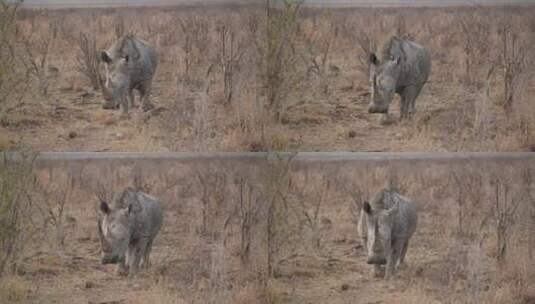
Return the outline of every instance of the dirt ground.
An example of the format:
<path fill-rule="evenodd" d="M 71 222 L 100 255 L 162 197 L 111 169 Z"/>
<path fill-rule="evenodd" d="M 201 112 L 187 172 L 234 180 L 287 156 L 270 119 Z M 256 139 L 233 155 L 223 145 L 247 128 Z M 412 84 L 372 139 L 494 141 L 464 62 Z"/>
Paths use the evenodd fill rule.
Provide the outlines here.
<path fill-rule="evenodd" d="M 210 135 L 203 138 L 193 136 L 191 128 L 171 132 L 165 125 L 175 113 L 169 111 L 176 103 L 166 90 L 174 85 L 156 77 L 152 99 L 157 108 L 151 113 L 144 113 L 138 105 L 130 114 L 130 118 L 119 118 L 119 111 L 105 110 L 101 107 L 102 98 L 100 93 L 88 88 L 75 92 L 63 92 L 55 87 L 50 93 L 51 102 L 23 103 L 1 128 L 4 140 L 9 139 L 7 146 L 18 144 L 25 145 L 41 151 L 135 151 L 139 152 L 164 151 L 241 151 L 255 150 L 251 144 L 236 137 L 232 125 L 231 112 L 224 106 L 214 104 L 214 117 L 222 117 L 224 128 L 211 127 L 206 130 Z M 292 123 L 268 126 L 268 132 L 275 140 L 281 136 L 287 151 L 464 151 L 481 150 L 467 139 L 452 137 L 449 133 L 448 121 L 454 121 L 455 117 L 464 107 L 446 99 L 456 99 L 455 87 L 446 82 L 432 82 L 426 86 L 417 101 L 417 113 L 412 121 L 395 122 L 385 126 L 380 123 L 382 115 L 366 113 L 369 100 L 369 90 L 367 81 L 356 81 L 352 85 L 351 76 L 333 80 L 332 92 L 324 99 L 297 106 L 291 117 Z M 497 141 L 489 146 L 482 146 L 491 150 L 516 151 L 523 148 L 509 145 L 507 141 L 501 142 Z M 398 96 L 389 110 L 396 121 L 399 116 L 399 99 Z"/>
<path fill-rule="evenodd" d="M 529 303 L 535 296 L 532 281 L 535 277 L 531 267 L 529 228 L 524 224 L 530 217 L 530 200 L 524 201 L 518 208 L 518 216 L 510 228 L 506 262 L 500 266 L 496 261 L 495 221 L 484 220 L 494 212 L 492 201 L 496 185 L 504 185 L 514 193 L 525 193 L 522 176 L 533 169 L 529 163 L 460 162 L 455 165 L 426 163 L 371 166 L 364 164 L 306 164 L 292 168 L 287 184 L 279 184 L 281 193 L 293 205 L 283 213 L 282 227 L 272 248 L 277 248 L 273 277 L 266 277 L 267 229 L 262 196 L 263 187 L 256 178 L 262 178 L 263 170 L 255 164 L 234 160 L 227 162 L 190 162 L 171 165 L 167 162 L 127 164 L 104 163 L 91 170 L 96 162 L 65 163 L 61 166 L 47 165 L 38 173 L 46 191 L 36 193 L 35 202 L 41 197 L 49 198 L 41 203 L 57 213 L 56 198 L 68 197 L 63 217 L 64 245 L 58 246 L 55 227 L 48 222 L 27 247 L 27 252 L 17 271 L 19 276 L 7 278 L 9 289 L 0 288 L 0 294 L 11 303 L 180 303 L 270 303 L 307 304 L 334 303 L 472 303 L 479 300 L 488 303 Z M 151 259 L 151 268 L 128 278 L 117 276 L 114 265 L 100 265 L 100 244 L 96 227 L 98 215 L 94 182 L 112 192 L 131 183 L 133 179 L 162 201 L 165 215 L 163 227 L 154 244 Z M 415 201 L 419 211 L 418 229 L 411 241 L 407 255 L 408 268 L 399 270 L 395 278 L 387 281 L 373 275 L 356 228 L 355 201 L 374 195 L 394 172 L 401 178 L 396 182 L 401 192 Z M 253 210 L 246 264 L 242 261 L 244 210 Z M 307 226 L 305 214 L 312 215 L 318 205 L 317 226 Z M 464 217 L 463 228 L 459 228 L 458 217 Z M 244 202 L 244 196 L 261 198 Z M 74 188 L 55 187 L 74 184 Z M 479 195 L 470 195 L 468 189 Z"/>
<path fill-rule="evenodd" d="M 20 22 L 24 31 L 35 32 L 29 37 L 30 45 L 39 48 L 40 39 L 51 40 L 42 74 L 46 76 L 47 95 L 39 93 L 34 80 L 30 80 L 21 99 L 7 104 L 0 122 L 0 148 L 26 146 L 43 151 L 256 151 L 261 150 L 332 151 L 529 151 L 533 148 L 531 96 L 535 93 L 528 73 L 519 77 L 512 113 L 505 111 L 500 104 L 503 97 L 503 74 L 496 72 L 485 79 L 488 67 L 500 57 L 489 50 L 501 49 L 498 33 L 474 32 L 474 37 L 483 39 L 489 47 L 464 54 L 466 38 L 458 28 L 459 22 L 472 22 L 462 9 L 452 8 L 390 10 L 386 9 L 312 10 L 301 13 L 295 38 L 294 70 L 288 72 L 287 81 L 295 83 L 295 87 L 280 87 L 286 94 L 280 120 L 275 121 L 266 106 L 263 93 L 262 70 L 255 62 L 261 52 L 254 48 L 255 39 L 262 42 L 264 37 L 248 29 L 251 19 L 264 17 L 261 9 L 251 8 L 229 9 L 216 7 L 207 9 L 194 8 L 182 9 L 74 10 L 29 13 Z M 102 97 L 79 71 L 78 32 L 95 35 L 97 50 L 105 49 L 115 40 L 114 31 L 132 31 L 155 46 L 160 56 L 160 64 L 154 80 L 152 100 L 158 109 L 148 114 L 135 107 L 128 119 L 119 119 L 118 111 L 101 109 Z M 426 46 L 432 54 L 432 71 L 429 81 L 416 101 L 416 116 L 410 121 L 399 122 L 399 97 L 395 98 L 390 109 L 394 119 L 389 125 L 381 124 L 382 115 L 366 113 L 370 99 L 368 75 L 363 72 L 363 53 L 358 40 L 369 36 L 379 52 L 396 30 L 405 31 L 418 42 Z M 209 67 L 218 64 L 221 57 L 218 33 L 221 24 L 226 24 L 245 54 L 233 79 L 234 100 L 229 105 L 224 103 L 222 73 L 217 69 L 208 76 Z M 501 27 L 501 11 L 496 8 L 476 8 L 471 11 L 482 22 L 493 28 Z M 523 10 L 511 10 L 519 35 L 530 42 L 528 7 Z M 327 42 L 331 44 L 321 77 L 309 74 L 311 62 L 321 56 Z M 199 29 L 206 29 L 205 35 L 194 32 L 195 28 L 180 30 L 180 19 L 198 23 Z M 466 81 L 466 66 L 471 61 L 473 81 Z M 424 12 L 426 17 L 412 23 L 407 21 Z M 328 93 L 320 90 L 322 78 L 328 85 Z M 188 81 L 184 80 L 185 66 L 189 66 Z M 33 52 L 36 62 L 42 54 Z"/>
<path fill-rule="evenodd" d="M 75 222 L 66 237 L 68 241 L 64 253 L 59 255 L 47 253 L 32 257 L 31 262 L 23 267 L 23 279 L 31 288 L 30 299 L 19 303 L 144 303 L 152 299 L 160 299 L 170 292 L 175 297 L 173 301 L 162 303 L 181 303 L 180 298 L 187 299 L 183 303 L 207 303 L 206 299 L 190 299 L 194 287 L 197 292 L 208 292 L 202 282 L 189 286 L 183 280 L 186 270 L 196 265 L 191 253 L 197 244 L 193 242 L 188 231 L 188 219 L 192 214 L 176 212 L 174 206 L 166 205 L 165 224 L 156 241 L 152 255 L 152 268 L 132 278 L 119 277 L 115 272 L 115 265 L 100 265 L 100 244 L 94 228 L 96 216 L 86 216 L 94 211 L 84 207 L 81 202 L 75 202 L 77 208 L 70 213 Z M 433 225 L 433 217 L 423 214 L 420 220 L 420 227 L 412 242 L 407 257 L 409 268 L 400 271 L 395 279 L 387 282 L 371 275 L 371 266 L 366 264 L 364 251 L 353 224 L 348 222 L 346 205 L 335 206 L 328 217 L 346 219 L 335 223 L 323 241 L 322 249 L 312 254 L 303 251 L 292 256 L 282 263 L 279 276 L 270 282 L 278 300 L 271 303 L 442 303 L 440 295 L 446 291 L 431 280 L 434 268 L 444 259 L 444 253 L 439 252 L 440 244 L 433 236 L 440 232 Z M 239 276 L 239 267 L 228 266 L 229 280 L 235 282 Z M 235 265 L 237 257 L 230 257 L 222 262 Z M 422 298 L 418 302 L 414 302 L 415 296 Z M 200 281 L 209 279 L 201 276 Z"/>
<path fill-rule="evenodd" d="M 217 7 L 42 10 L 25 11 L 16 19 L 20 37 L 14 42 L 16 69 L 28 73 L 28 82 L 17 84 L 18 91 L 0 109 L 0 150 L 23 148 L 39 151 L 135 152 L 170 151 L 410 151 L 414 152 L 463 151 L 535 151 L 534 64 L 534 7 L 506 9 L 493 7 L 443 8 L 304 10 L 297 17 L 298 22 L 284 29 L 286 11 L 281 10 L 282 35 L 273 40 L 287 43 L 279 90 L 272 92 L 283 95 L 279 109 L 268 102 L 268 78 L 265 13 L 261 7 Z M 40 171 L 25 195 L 32 224 L 28 243 L 17 271 L 0 283 L 0 303 L 76 303 L 107 304 L 130 303 L 269 304 L 490 303 L 535 304 L 534 232 L 535 211 L 532 163 L 448 164 L 417 166 L 411 161 L 402 169 L 371 164 L 324 166 L 318 161 L 284 171 L 274 162 L 259 168 L 246 161 L 197 162 L 193 160 L 153 165 L 141 162 L 118 165 L 111 161 L 91 172 L 92 161 L 60 162 Z M 162 199 L 166 222 L 153 247 L 151 268 L 131 278 L 118 277 L 114 265 L 101 265 L 97 228 L 96 192 L 101 186 L 109 193 L 118 191 L 132 185 Z M 80 39 L 85 33 L 100 51 L 126 32 L 132 32 L 154 45 L 161 59 L 153 84 L 152 101 L 157 108 L 145 114 L 138 105 L 123 119 L 117 110 L 102 110 L 102 96 L 80 72 Z M 389 282 L 372 276 L 355 224 L 354 201 L 366 199 L 394 179 L 403 195 L 415 200 L 420 210 L 419 227 L 408 249 L 408 266 Z M 416 114 L 410 121 L 399 121 L 399 96 L 391 104 L 392 123 L 384 124 L 380 115 L 367 113 L 370 91 L 362 39 L 368 37 L 380 53 L 383 44 L 395 33 L 406 35 L 429 48 L 432 55 L 432 75 L 416 102 Z M 232 101 L 225 102 L 223 63 L 230 58 L 227 39 L 244 54 L 234 68 Z M 516 89 L 508 102 L 504 94 L 508 68 L 521 53 L 525 55 L 511 85 Z M 509 37 L 520 44 L 522 52 L 507 53 Z M 255 216 L 251 230 L 243 229 L 246 216 Z M 244 189 L 249 189 L 249 211 L 244 206 Z M 323 65 L 317 65 L 327 44 L 329 50 Z M 282 208 L 268 213 L 266 205 Z"/>

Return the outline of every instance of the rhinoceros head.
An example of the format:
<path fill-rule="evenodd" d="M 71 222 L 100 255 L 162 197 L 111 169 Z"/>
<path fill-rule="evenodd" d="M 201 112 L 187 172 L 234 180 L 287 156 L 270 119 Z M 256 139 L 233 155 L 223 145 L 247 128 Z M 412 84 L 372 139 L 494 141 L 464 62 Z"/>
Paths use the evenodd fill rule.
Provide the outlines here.
<path fill-rule="evenodd" d="M 396 204 L 388 209 L 381 208 L 383 202 L 375 202 L 371 204 L 366 201 L 363 206 L 363 210 L 366 215 L 367 237 L 367 264 L 386 264 L 386 256 L 388 256 L 391 251 L 391 240 L 392 228 L 394 221 L 394 215 L 398 210 L 398 205 Z M 385 194 L 386 193 L 382 193 L 373 200 L 382 200 Z"/>
<path fill-rule="evenodd" d="M 105 63 L 106 71 L 106 81 L 101 85 L 104 99 L 105 101 L 103 105 L 103 109 L 113 109 L 118 107 L 126 96 L 130 84 L 129 69 L 129 64 L 130 58 L 128 55 L 120 56 L 117 58 L 112 57 L 107 51 L 101 51 L 101 60 Z"/>
<path fill-rule="evenodd" d="M 100 210 L 103 216 L 98 222 L 98 229 L 102 247 L 101 250 L 101 261 L 103 264 L 116 263 L 123 260 L 131 238 L 132 231 L 131 224 L 133 220 L 133 211 L 130 205 L 128 207 L 112 210 L 106 202 L 101 202 L 100 206 Z"/>
<path fill-rule="evenodd" d="M 370 71 L 371 93 L 371 101 L 368 108 L 368 113 L 388 113 L 389 106 L 392 101 L 395 92 L 398 79 L 401 71 L 400 58 L 392 58 L 380 63 L 375 54 L 371 54 L 370 59 Z"/>

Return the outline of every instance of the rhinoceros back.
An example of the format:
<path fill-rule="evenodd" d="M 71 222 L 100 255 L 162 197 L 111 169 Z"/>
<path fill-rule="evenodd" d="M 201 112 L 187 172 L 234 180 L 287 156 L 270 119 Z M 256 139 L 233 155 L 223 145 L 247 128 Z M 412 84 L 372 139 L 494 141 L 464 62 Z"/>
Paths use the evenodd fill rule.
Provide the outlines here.
<path fill-rule="evenodd" d="M 158 63 L 158 57 L 154 48 L 149 43 L 130 34 L 127 34 L 115 42 L 108 50 L 108 52 L 112 58 L 123 58 L 128 55 L 130 61 L 129 66 L 129 72 L 133 82 L 136 83 L 151 79 L 155 73 Z"/>
<path fill-rule="evenodd" d="M 427 80 L 429 76 L 431 68 L 431 62 L 429 53 L 427 49 L 421 45 L 413 41 L 397 37 L 392 37 L 390 41 L 385 46 L 383 53 L 383 57 L 388 60 L 398 58 L 401 60 L 402 68 L 402 72 L 398 81 L 398 87 L 413 85 L 423 86 L 423 85 Z"/>
<path fill-rule="evenodd" d="M 163 211 L 158 200 L 154 197 L 142 192 L 137 192 L 137 199 L 140 203 L 142 208 L 141 216 L 139 220 L 143 222 L 144 230 L 142 235 L 148 236 L 153 239 L 159 231 L 163 223 Z"/>
<path fill-rule="evenodd" d="M 398 212 L 395 216 L 393 229 L 392 233 L 397 237 L 402 238 L 410 238 L 414 233 L 416 229 L 417 223 L 417 212 L 415 204 L 409 199 L 403 196 L 398 193 L 392 193 L 392 199 L 393 203 L 398 204 Z"/>

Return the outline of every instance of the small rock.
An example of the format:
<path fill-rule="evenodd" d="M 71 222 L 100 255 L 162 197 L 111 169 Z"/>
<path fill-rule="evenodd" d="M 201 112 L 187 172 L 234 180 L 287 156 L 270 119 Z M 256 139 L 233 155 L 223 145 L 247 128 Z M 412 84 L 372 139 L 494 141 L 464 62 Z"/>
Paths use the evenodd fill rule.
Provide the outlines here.
<path fill-rule="evenodd" d="M 355 136 L 357 135 L 356 132 L 354 130 L 350 130 L 348 133 L 348 137 L 351 138 L 357 137 Z"/>
<path fill-rule="evenodd" d="M 344 291 L 348 290 L 350 286 L 348 285 L 350 284 L 344 283 L 341 285 L 341 290 Z"/>
<path fill-rule="evenodd" d="M 94 283 L 90 281 L 86 281 L 85 284 L 85 288 L 88 289 L 95 287 Z"/>
<path fill-rule="evenodd" d="M 68 138 L 71 139 L 73 139 L 78 136 L 77 132 L 75 131 L 70 131 L 68 134 Z"/>

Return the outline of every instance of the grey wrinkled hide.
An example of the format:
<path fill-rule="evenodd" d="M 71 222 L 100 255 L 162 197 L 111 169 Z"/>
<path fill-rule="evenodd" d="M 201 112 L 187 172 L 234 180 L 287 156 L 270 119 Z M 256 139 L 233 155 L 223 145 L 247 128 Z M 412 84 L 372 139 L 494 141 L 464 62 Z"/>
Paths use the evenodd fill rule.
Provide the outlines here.
<path fill-rule="evenodd" d="M 358 226 L 358 232 L 365 246 L 367 254 L 367 263 L 374 265 L 376 274 L 382 265 L 386 264 L 385 279 L 391 277 L 395 272 L 396 267 L 400 266 L 404 266 L 406 253 L 408 248 L 409 242 L 417 227 L 417 211 L 414 204 L 407 198 L 392 190 L 382 189 L 374 198 L 370 203 L 365 202 L 361 211 Z"/>
<path fill-rule="evenodd" d="M 124 36 L 117 41 L 106 51 L 101 51 L 101 60 L 105 63 L 106 69 L 106 81 L 102 88 L 105 101 L 102 108 L 109 109 L 122 107 L 122 114 L 125 116 L 133 105 L 134 99 L 134 90 L 139 91 L 143 110 L 147 111 L 154 108 L 149 99 L 152 86 L 152 80 L 158 64 L 158 58 L 155 49 L 148 43 L 130 34 Z"/>
<path fill-rule="evenodd" d="M 149 265 L 149 258 L 153 242 L 161 227 L 163 222 L 163 212 L 159 202 L 157 199 L 147 194 L 132 188 L 126 188 L 111 207 L 105 202 L 101 202 L 100 209 L 103 217 L 98 221 L 98 228 L 102 249 L 102 258 L 101 262 L 104 264 L 113 263 L 119 263 L 118 273 L 123 274 L 134 274 L 141 268 L 147 268 Z"/>
<path fill-rule="evenodd" d="M 428 79 L 431 69 L 431 62 L 429 53 L 426 48 L 412 41 L 394 36 L 390 40 L 386 45 L 383 51 L 383 58 L 380 62 L 374 53 L 370 57 L 371 68 L 370 71 L 370 77 L 372 97 L 368 109 L 368 113 L 388 113 L 389 106 L 392 101 L 394 93 L 398 93 L 401 98 L 401 119 L 411 117 L 415 111 L 415 101 Z"/>

